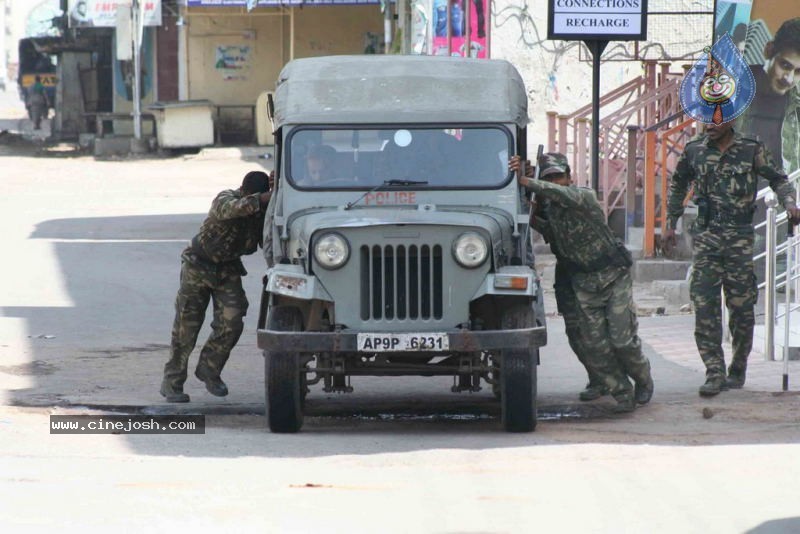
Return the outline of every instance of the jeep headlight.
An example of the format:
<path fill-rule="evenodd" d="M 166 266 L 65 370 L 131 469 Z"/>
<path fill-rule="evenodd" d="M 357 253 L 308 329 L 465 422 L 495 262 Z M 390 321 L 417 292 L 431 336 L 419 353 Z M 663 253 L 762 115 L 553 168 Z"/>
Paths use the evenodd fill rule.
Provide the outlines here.
<path fill-rule="evenodd" d="M 334 233 L 329 233 L 321 236 L 316 242 L 314 249 L 314 254 L 315 258 L 320 265 L 327 269 L 336 269 L 342 266 L 347 262 L 350 252 L 350 248 L 345 238 L 338 234 Z"/>
<path fill-rule="evenodd" d="M 453 248 L 453 254 L 457 262 L 464 267 L 469 268 L 475 268 L 483 264 L 488 255 L 488 245 L 484 238 L 478 234 L 473 232 L 469 232 L 461 235 L 454 241 Z"/>

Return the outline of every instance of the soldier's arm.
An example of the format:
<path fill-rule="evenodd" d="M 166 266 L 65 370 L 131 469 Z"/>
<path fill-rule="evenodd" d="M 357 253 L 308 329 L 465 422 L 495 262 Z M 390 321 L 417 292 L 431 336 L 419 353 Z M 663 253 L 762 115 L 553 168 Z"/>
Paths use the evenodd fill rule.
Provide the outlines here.
<path fill-rule="evenodd" d="M 771 188 L 776 194 L 780 202 L 787 210 L 796 207 L 796 192 L 789 182 L 786 175 L 776 168 L 768 149 L 762 145 L 759 145 L 756 150 L 754 160 L 754 167 L 757 174 L 767 180 Z"/>
<path fill-rule="evenodd" d="M 529 222 L 531 227 L 542 235 L 546 241 L 550 242 L 552 235 L 551 227 L 548 220 L 534 213 L 531 217 Z"/>
<path fill-rule="evenodd" d="M 242 197 L 238 197 L 233 190 L 222 191 L 216 198 L 215 197 L 208 215 L 220 220 L 232 219 L 250 216 L 261 211 L 261 204 L 258 193 Z"/>
<path fill-rule="evenodd" d="M 667 204 L 667 214 L 670 228 L 674 229 L 684 210 L 683 202 L 691 183 L 695 178 L 695 172 L 688 151 L 685 150 L 679 159 L 678 163 L 672 177 L 669 190 Z"/>
<path fill-rule="evenodd" d="M 535 180 L 529 179 L 526 183 L 526 188 L 543 197 L 563 206 L 583 211 L 590 211 L 598 206 L 597 200 L 592 190 L 582 188 L 558 185 L 542 180 Z"/>

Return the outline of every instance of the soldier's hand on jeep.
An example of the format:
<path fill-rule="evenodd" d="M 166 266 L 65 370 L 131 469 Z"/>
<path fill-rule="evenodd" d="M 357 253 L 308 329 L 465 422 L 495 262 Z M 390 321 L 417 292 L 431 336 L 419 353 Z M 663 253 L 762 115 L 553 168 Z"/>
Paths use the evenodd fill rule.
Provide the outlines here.
<path fill-rule="evenodd" d="M 527 178 L 533 177 L 534 166 L 531 166 L 529 159 L 524 162 L 525 168 L 524 176 L 520 171 L 522 165 L 522 161 L 519 155 L 514 155 L 509 160 L 509 169 L 512 173 L 516 173 L 519 185 L 525 187 L 527 183 Z"/>
<path fill-rule="evenodd" d="M 269 172 L 268 179 L 269 187 L 270 191 L 273 191 L 275 186 L 275 171 L 273 170 Z"/>

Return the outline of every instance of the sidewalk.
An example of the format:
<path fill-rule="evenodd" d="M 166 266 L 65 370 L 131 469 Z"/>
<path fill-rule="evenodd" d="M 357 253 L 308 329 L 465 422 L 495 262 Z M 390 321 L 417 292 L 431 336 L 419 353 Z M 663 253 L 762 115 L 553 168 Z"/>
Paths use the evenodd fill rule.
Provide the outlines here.
<path fill-rule="evenodd" d="M 649 303 L 653 302 L 655 297 L 650 290 L 650 284 L 638 284 L 634 283 L 634 300 L 639 306 L 639 334 L 645 346 L 646 353 L 651 359 L 660 357 L 667 361 L 697 373 L 696 386 L 700 386 L 704 379 L 705 367 L 699 355 L 694 338 L 694 327 L 695 317 L 693 313 L 684 313 L 668 308 L 669 315 L 655 315 L 641 312 L 650 309 Z M 755 391 L 774 392 L 782 391 L 782 377 L 784 370 L 781 347 L 776 346 L 776 355 L 777 361 L 767 360 L 763 353 L 763 325 L 757 325 L 751 354 L 748 360 L 747 382 L 744 389 Z M 545 293 L 545 307 L 548 317 L 548 329 L 552 331 L 554 322 L 562 323 L 562 319 L 557 313 L 554 293 L 552 288 L 555 259 L 554 255 L 538 253 L 536 259 L 536 264 L 542 278 L 542 282 Z M 789 390 L 800 390 L 800 361 L 789 360 Z M 723 342 L 726 364 L 730 363 L 732 352 L 730 342 Z M 776 342 L 783 343 L 782 330 L 776 327 Z M 793 332 L 800 329 L 800 320 L 793 325 Z M 778 332 L 782 336 L 778 340 Z M 800 312 L 795 312 L 799 318 Z"/>

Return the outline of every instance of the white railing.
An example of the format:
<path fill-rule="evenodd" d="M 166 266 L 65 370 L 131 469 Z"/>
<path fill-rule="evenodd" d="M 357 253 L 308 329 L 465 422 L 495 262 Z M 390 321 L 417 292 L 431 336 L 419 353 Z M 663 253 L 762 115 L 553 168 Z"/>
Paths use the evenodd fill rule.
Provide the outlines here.
<path fill-rule="evenodd" d="M 792 312 L 800 309 L 800 235 L 788 236 L 785 242 L 777 243 L 778 229 L 784 225 L 788 225 L 786 212 L 777 214 L 778 200 L 775 194 L 768 187 L 758 192 L 757 199 L 763 199 L 767 207 L 766 221 L 755 226 L 756 230 L 764 227 L 766 231 L 766 242 L 765 251 L 754 256 L 754 261 L 765 258 L 765 273 L 764 282 L 759 285 L 759 289 L 765 289 L 765 323 L 764 352 L 766 360 L 786 359 L 787 355 Z M 784 357 L 775 358 L 775 325 L 782 317 L 784 324 Z M 785 309 L 781 312 L 777 312 L 777 291 L 780 287 L 785 289 Z M 776 274 L 776 260 L 779 255 L 786 255 L 786 270 L 780 274 Z M 789 175 L 789 180 L 794 186 L 796 191 L 800 191 L 800 169 Z"/>

